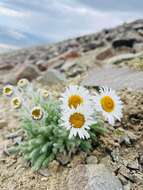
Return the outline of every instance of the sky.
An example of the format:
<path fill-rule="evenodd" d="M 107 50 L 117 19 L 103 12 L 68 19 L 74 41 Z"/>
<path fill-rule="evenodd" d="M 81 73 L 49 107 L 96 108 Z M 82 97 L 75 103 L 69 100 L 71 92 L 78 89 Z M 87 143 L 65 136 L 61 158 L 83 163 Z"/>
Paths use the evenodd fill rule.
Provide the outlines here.
<path fill-rule="evenodd" d="M 11 45 L 15 47 L 21 46 L 19 47 L 34 45 L 34 44 L 51 43 L 74 37 L 99 31 L 105 28 L 109 28 L 123 23 L 124 22 L 129 22 L 138 19 L 143 18 L 143 0 L 78 0 L 0 0 L 0 45 Z"/>

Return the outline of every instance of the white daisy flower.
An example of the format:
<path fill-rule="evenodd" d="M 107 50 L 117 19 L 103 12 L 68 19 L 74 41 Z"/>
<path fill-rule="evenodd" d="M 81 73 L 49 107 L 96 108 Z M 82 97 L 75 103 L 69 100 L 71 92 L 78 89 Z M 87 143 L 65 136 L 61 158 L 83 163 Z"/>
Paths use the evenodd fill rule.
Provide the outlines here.
<path fill-rule="evenodd" d="M 79 86 L 75 86 L 77 85 L 73 86 L 69 86 L 62 95 L 61 99 L 62 103 L 62 107 L 61 105 L 62 110 L 74 108 L 76 109 L 79 106 L 89 106 L 91 105 L 90 96 L 88 90 L 83 87 Z"/>
<path fill-rule="evenodd" d="M 14 92 L 14 89 L 12 85 L 7 85 L 5 86 L 4 86 L 3 90 L 3 94 L 7 96 L 12 96 Z"/>
<path fill-rule="evenodd" d="M 20 79 L 17 84 L 17 86 L 23 88 L 28 86 L 29 82 L 27 79 L 23 78 L 24 79 Z"/>
<path fill-rule="evenodd" d="M 15 109 L 17 109 L 21 107 L 22 106 L 22 102 L 20 98 L 18 97 L 14 97 L 11 101 L 11 106 Z"/>
<path fill-rule="evenodd" d="M 93 112 L 91 109 L 87 108 L 85 110 L 85 108 L 81 106 L 76 109 L 72 108 L 67 111 L 62 113 L 62 118 L 61 116 L 62 124 L 60 124 L 68 130 L 70 130 L 69 138 L 72 138 L 74 135 L 76 138 L 77 134 L 81 139 L 87 138 L 86 139 L 90 137 L 90 136 L 87 130 L 89 130 L 91 125 L 93 124 L 93 120 L 92 116 Z"/>
<path fill-rule="evenodd" d="M 41 120 L 43 117 L 44 113 L 42 109 L 43 108 L 36 106 L 38 107 L 34 107 L 31 112 L 31 115 L 34 120 Z"/>
<path fill-rule="evenodd" d="M 112 125 L 114 125 L 116 119 L 120 121 L 120 120 L 122 117 L 122 106 L 123 108 L 122 101 L 120 99 L 119 95 L 118 97 L 115 91 L 111 89 L 106 87 L 102 87 L 101 89 L 100 87 L 100 94 L 96 94 L 95 98 L 94 96 L 95 109 L 100 112 L 102 112 L 105 119 Z"/>

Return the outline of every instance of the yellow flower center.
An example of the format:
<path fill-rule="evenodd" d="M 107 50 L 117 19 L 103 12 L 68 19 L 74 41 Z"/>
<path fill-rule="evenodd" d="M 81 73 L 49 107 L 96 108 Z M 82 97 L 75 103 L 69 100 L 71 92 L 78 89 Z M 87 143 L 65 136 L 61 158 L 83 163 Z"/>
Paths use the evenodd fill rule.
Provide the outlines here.
<path fill-rule="evenodd" d="M 14 108 L 19 108 L 21 106 L 21 102 L 18 98 L 14 98 L 12 101 L 12 104 Z"/>
<path fill-rule="evenodd" d="M 83 114 L 79 113 L 75 113 L 70 116 L 69 120 L 71 124 L 74 128 L 82 128 L 85 122 L 85 118 Z"/>
<path fill-rule="evenodd" d="M 18 86 L 20 87 L 24 87 L 28 85 L 28 80 L 26 79 L 20 79 L 18 82 Z"/>
<path fill-rule="evenodd" d="M 107 112 L 112 112 L 114 110 L 115 106 L 115 104 L 113 100 L 110 96 L 104 96 L 101 100 L 101 104 L 103 109 Z"/>
<path fill-rule="evenodd" d="M 83 98 L 81 96 L 77 95 L 73 95 L 69 98 L 68 103 L 69 107 L 72 108 L 72 107 L 76 108 L 83 103 Z"/>
<path fill-rule="evenodd" d="M 4 92 L 6 95 L 11 95 L 13 91 L 11 90 L 13 89 L 9 87 L 5 87 Z"/>
<path fill-rule="evenodd" d="M 33 108 L 32 115 L 33 119 L 37 119 L 37 120 L 42 118 L 43 114 L 40 108 L 35 108 L 34 110 Z"/>
<path fill-rule="evenodd" d="M 43 97 L 47 98 L 49 95 L 48 91 L 44 90 L 42 94 L 43 94 Z"/>

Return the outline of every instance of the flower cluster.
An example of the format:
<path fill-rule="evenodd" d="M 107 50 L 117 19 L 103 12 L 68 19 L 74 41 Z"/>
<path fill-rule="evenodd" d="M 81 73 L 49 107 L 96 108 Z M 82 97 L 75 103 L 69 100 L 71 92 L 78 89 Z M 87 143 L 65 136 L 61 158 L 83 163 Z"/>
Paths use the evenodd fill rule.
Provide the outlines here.
<path fill-rule="evenodd" d="M 69 137 L 79 135 L 80 138 L 88 138 L 90 137 L 88 131 L 89 129 L 90 131 L 90 126 L 96 122 L 93 116 L 97 116 L 95 112 L 99 112 L 103 114 L 104 118 L 112 125 L 114 125 L 116 119 L 120 120 L 122 116 L 122 103 L 120 99 L 116 94 L 115 91 L 104 87 L 100 88 L 99 93 L 96 93 L 95 96 L 90 97 L 88 90 L 82 87 L 76 86 L 69 86 L 63 94 L 61 99 L 62 103 L 61 107 L 62 113 L 63 126 L 70 130 L 70 133 Z"/>
<path fill-rule="evenodd" d="M 4 86 L 3 90 L 3 94 L 9 98 L 10 98 L 11 106 L 12 108 L 17 110 L 21 115 L 22 126 L 27 136 L 25 140 L 19 145 L 17 147 L 11 148 L 11 152 L 14 150 L 20 151 L 23 155 L 26 160 L 30 161 L 33 168 L 35 170 L 48 165 L 48 163 L 57 158 L 59 154 L 67 155 L 70 157 L 75 153 L 80 150 L 88 152 L 93 148 L 97 141 L 97 134 L 103 134 L 106 130 L 101 122 L 102 117 L 112 125 L 114 125 L 115 121 L 121 119 L 122 115 L 122 103 L 120 99 L 117 95 L 115 91 L 109 88 L 103 87 L 99 88 L 99 91 L 94 93 L 94 95 L 90 95 L 89 91 L 85 88 L 80 86 L 72 85 L 66 88 L 65 92 L 63 92 L 58 100 L 52 97 L 51 93 L 45 89 L 38 90 L 34 88 L 32 84 L 26 79 L 22 79 L 18 81 L 16 88 L 15 86 L 9 85 Z"/>

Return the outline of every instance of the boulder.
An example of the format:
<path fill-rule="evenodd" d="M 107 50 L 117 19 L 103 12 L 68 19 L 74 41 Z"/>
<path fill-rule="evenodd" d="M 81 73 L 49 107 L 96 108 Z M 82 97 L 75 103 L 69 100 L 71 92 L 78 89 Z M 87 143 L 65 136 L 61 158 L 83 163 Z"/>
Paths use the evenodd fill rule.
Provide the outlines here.
<path fill-rule="evenodd" d="M 37 66 L 26 64 L 22 64 L 24 65 L 21 65 L 18 67 L 16 72 L 15 73 L 16 80 L 18 80 L 22 78 L 26 78 L 31 81 L 32 80 L 36 78 L 40 75 L 40 71 L 35 67 Z"/>
<path fill-rule="evenodd" d="M 110 58 L 103 63 L 106 64 L 118 64 L 124 61 L 127 61 L 140 56 L 141 54 L 140 53 L 136 54 L 130 53 L 126 53 L 118 55 L 117 55 L 113 57 Z"/>
<path fill-rule="evenodd" d="M 43 60 L 40 60 L 36 62 L 36 65 L 40 71 L 46 71 L 48 67 L 48 66 L 47 62 Z"/>
<path fill-rule="evenodd" d="M 98 55 L 97 53 L 96 59 L 99 60 L 104 60 L 108 58 L 113 57 L 115 53 L 114 52 L 112 48 L 113 47 L 107 47 L 102 50 L 101 51 Z"/>
<path fill-rule="evenodd" d="M 90 87 L 103 86 L 105 86 L 118 90 L 126 88 L 137 89 L 143 89 L 143 72 L 141 71 L 134 71 L 130 69 L 126 68 L 120 68 L 109 66 L 108 67 L 98 68 L 97 67 L 93 68 L 89 71 L 88 75 L 81 83 L 82 85 Z"/>
<path fill-rule="evenodd" d="M 67 189 L 70 190 L 123 190 L 122 184 L 121 183 L 117 177 L 108 169 L 103 165 L 101 164 L 97 165 L 91 164 L 87 164 L 89 165 L 80 165 L 70 171 L 67 177 Z"/>
<path fill-rule="evenodd" d="M 126 47 L 133 48 L 133 46 L 136 41 L 137 40 L 130 38 L 132 39 L 120 39 L 114 40 L 112 44 L 113 48 L 114 48 L 117 49 L 115 48 Z"/>
<path fill-rule="evenodd" d="M 14 65 L 9 63 L 0 63 L 0 70 L 10 70 L 14 68 Z"/>
<path fill-rule="evenodd" d="M 58 83 L 61 83 L 66 81 L 66 79 L 64 75 L 64 74 L 61 73 L 54 69 L 50 69 L 44 72 L 43 73 L 40 77 L 38 77 L 37 81 L 43 85 L 54 85 Z"/>
<path fill-rule="evenodd" d="M 113 48 L 116 48 L 114 49 L 124 47 L 133 48 L 134 44 L 136 43 L 143 42 L 143 38 L 137 33 L 132 31 L 131 31 L 124 33 L 124 32 L 119 35 L 119 37 L 115 38 L 112 43 Z"/>

